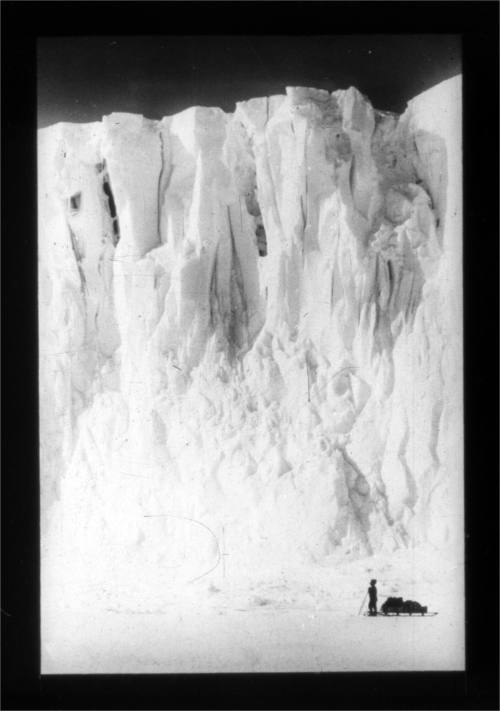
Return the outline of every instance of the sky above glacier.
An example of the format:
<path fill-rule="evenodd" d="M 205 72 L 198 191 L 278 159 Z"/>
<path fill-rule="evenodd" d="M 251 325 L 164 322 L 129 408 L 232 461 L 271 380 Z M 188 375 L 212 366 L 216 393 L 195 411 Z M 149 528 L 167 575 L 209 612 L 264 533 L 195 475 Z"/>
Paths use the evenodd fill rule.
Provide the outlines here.
<path fill-rule="evenodd" d="M 38 126 L 42 127 L 61 121 L 84 122 L 100 120 L 103 115 L 116 111 L 139 113 L 153 119 L 172 114 L 194 105 L 218 106 L 232 112 L 236 101 L 258 96 L 284 93 L 285 85 L 307 85 L 332 91 L 353 85 L 368 96 L 376 108 L 402 112 L 408 100 L 439 82 L 460 72 L 460 38 L 452 35 L 222 36 L 201 36 L 105 37 L 101 36 L 41 38 L 38 44 Z"/>

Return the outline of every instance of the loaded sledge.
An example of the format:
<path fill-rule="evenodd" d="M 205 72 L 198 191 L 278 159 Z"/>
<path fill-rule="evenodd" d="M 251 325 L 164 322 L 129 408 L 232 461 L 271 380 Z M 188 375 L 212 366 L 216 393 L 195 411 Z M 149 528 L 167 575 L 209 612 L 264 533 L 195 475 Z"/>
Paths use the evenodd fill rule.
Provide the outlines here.
<path fill-rule="evenodd" d="M 379 612 L 376 614 L 385 616 L 392 615 L 410 615 L 433 616 L 437 614 L 437 612 L 428 613 L 428 606 L 423 606 L 419 603 L 415 601 L 409 600 L 404 601 L 403 598 L 397 597 L 389 597 L 382 605 Z M 366 616 L 374 616 L 373 613 L 367 612 Z"/>

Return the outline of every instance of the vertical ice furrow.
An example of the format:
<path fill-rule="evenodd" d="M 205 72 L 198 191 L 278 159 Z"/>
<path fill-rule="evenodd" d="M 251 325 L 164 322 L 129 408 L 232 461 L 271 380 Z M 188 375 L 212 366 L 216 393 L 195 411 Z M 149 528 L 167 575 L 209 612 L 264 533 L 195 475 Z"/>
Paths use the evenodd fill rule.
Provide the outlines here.
<path fill-rule="evenodd" d="M 434 404 L 432 408 L 431 425 L 431 435 L 429 445 L 429 449 L 431 453 L 436 470 L 439 471 L 441 463 L 437 450 L 440 432 L 440 423 L 444 407 L 443 399 L 438 399 Z"/>
<path fill-rule="evenodd" d="M 236 352 L 245 346 L 248 338 L 248 312 L 244 289 L 244 282 L 240 262 L 236 248 L 235 241 L 231 224 L 231 217 L 228 209 L 227 216 L 230 237 L 231 251 L 230 300 L 231 298 L 231 307 L 229 327 L 228 331 L 229 343 Z"/>
<path fill-rule="evenodd" d="M 405 423 L 404 433 L 398 450 L 398 458 L 402 465 L 406 478 L 406 484 L 408 493 L 404 503 L 413 511 L 418 499 L 418 488 L 414 477 L 409 465 L 406 457 L 408 445 L 410 440 L 410 429 L 407 420 Z"/>
<path fill-rule="evenodd" d="M 78 241 L 75 234 L 72 229 L 68 223 L 68 230 L 72 249 L 76 262 L 80 279 L 81 288 L 81 292 L 86 305 L 87 291 L 88 291 L 86 282 L 85 273 L 82 264 L 82 256 L 78 245 Z"/>
<path fill-rule="evenodd" d="M 160 244 L 163 242 L 161 232 L 161 222 L 163 206 L 164 187 L 163 182 L 165 169 L 164 148 L 164 144 L 161 126 L 158 131 L 158 135 L 160 146 L 161 168 L 158 177 L 158 185 L 157 192 L 158 190 L 157 203 L 157 221 L 158 243 Z"/>
<path fill-rule="evenodd" d="M 369 538 L 369 517 L 372 505 L 370 499 L 370 487 L 364 475 L 354 461 L 347 453 L 343 446 L 336 444 L 335 447 L 340 453 L 344 462 L 344 473 L 349 500 L 355 519 L 359 524 L 362 541 L 366 548 L 367 556 L 373 553 Z"/>
<path fill-rule="evenodd" d="M 220 306 L 219 306 L 217 282 L 218 282 L 218 248 L 217 246 L 214 260 L 212 272 L 210 279 L 209 298 L 210 328 L 214 331 L 216 330 L 219 319 Z"/>
<path fill-rule="evenodd" d="M 113 246 L 116 247 L 120 240 L 120 234 L 119 221 L 116 209 L 116 205 L 114 197 L 108 172 L 107 173 L 106 162 L 104 159 L 103 164 L 103 169 L 101 174 L 102 178 L 102 188 L 105 196 L 104 200 L 105 200 L 106 211 L 111 219 L 112 233 L 112 238 Z"/>

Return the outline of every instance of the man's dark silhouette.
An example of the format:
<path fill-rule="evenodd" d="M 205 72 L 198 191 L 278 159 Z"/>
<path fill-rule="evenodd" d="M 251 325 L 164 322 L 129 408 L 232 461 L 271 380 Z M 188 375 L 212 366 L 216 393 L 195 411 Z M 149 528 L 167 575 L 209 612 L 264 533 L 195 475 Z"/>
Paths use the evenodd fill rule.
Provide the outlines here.
<path fill-rule="evenodd" d="M 368 588 L 369 600 L 369 614 L 373 616 L 377 616 L 377 595 L 376 580 L 373 578 L 370 582 L 370 587 Z"/>

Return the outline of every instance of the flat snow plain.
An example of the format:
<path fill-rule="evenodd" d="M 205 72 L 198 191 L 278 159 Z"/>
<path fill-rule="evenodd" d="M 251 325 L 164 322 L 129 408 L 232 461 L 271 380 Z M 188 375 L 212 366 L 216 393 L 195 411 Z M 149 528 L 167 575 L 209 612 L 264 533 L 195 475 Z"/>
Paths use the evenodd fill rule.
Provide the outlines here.
<path fill-rule="evenodd" d="M 84 597 L 70 606 L 66 600 L 58 606 L 55 593 L 43 610 L 43 628 L 42 673 L 176 673 L 393 671 L 460 670 L 464 668 L 464 652 L 462 634 L 463 606 L 463 572 L 440 559 L 414 559 L 410 550 L 405 557 L 398 553 L 390 564 L 381 557 L 346 564 L 341 567 L 322 569 L 310 576 L 310 584 L 297 583 L 283 574 L 271 582 L 247 588 L 239 581 L 238 588 L 205 579 L 174 594 L 169 593 L 162 602 L 147 609 L 125 608 L 103 599 L 100 606 L 86 605 Z M 358 613 L 369 581 L 373 575 L 378 576 L 379 606 L 389 594 L 417 600 L 439 614 L 433 617 L 411 616 L 369 618 Z"/>

